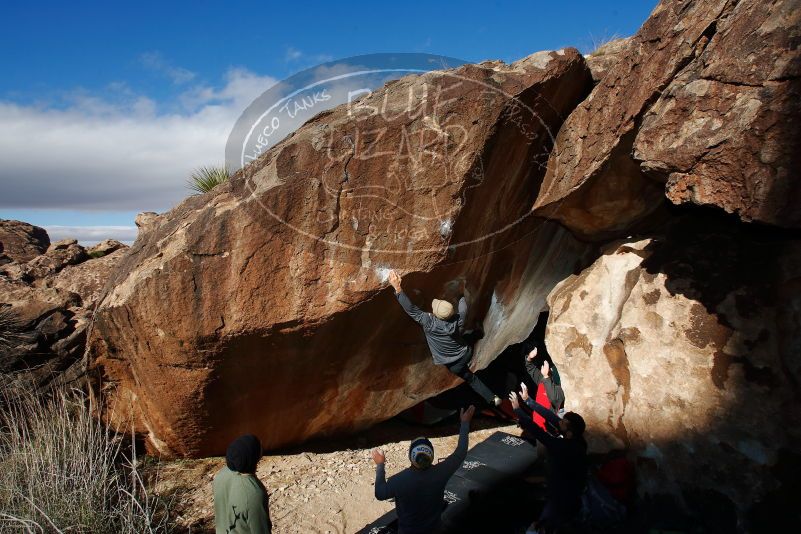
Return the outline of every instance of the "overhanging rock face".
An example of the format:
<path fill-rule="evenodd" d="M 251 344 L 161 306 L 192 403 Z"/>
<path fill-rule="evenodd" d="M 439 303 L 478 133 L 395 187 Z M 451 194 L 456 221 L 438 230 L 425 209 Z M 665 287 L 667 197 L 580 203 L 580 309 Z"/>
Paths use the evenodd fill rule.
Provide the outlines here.
<path fill-rule="evenodd" d="M 375 423 L 457 383 L 452 375 L 432 365 L 420 331 L 401 311 L 385 282 L 390 267 L 407 274 L 403 286 L 423 308 L 433 296 L 452 295 L 464 278 L 471 303 L 469 323 L 483 322 L 487 336 L 476 349 L 479 366 L 486 366 L 506 345 L 522 340 L 532 328 L 549 290 L 577 267 L 586 249 L 560 227 L 532 219 L 529 209 L 536 196 L 553 139 L 563 120 L 590 90 L 591 79 L 583 57 L 573 49 L 538 53 L 510 65 L 495 62 L 401 78 L 350 106 L 322 112 L 231 180 L 207 195 L 189 198 L 171 211 L 148 221 L 97 310 L 88 348 L 88 360 L 102 378 L 109 417 L 121 426 L 131 420 L 153 450 L 168 455 L 198 456 L 222 453 L 230 440 L 245 431 L 257 434 L 268 449 L 316 437 L 353 431 Z"/>

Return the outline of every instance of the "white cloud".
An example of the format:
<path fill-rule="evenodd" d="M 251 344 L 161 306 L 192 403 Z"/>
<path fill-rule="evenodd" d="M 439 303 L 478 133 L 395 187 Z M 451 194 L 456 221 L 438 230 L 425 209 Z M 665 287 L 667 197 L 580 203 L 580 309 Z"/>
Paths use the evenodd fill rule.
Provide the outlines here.
<path fill-rule="evenodd" d="M 278 80 L 272 78 L 257 75 L 242 67 L 232 67 L 224 75 L 225 85 L 219 89 L 207 85 L 197 86 L 187 91 L 181 95 L 181 101 L 188 109 L 196 111 L 204 106 L 225 105 L 242 111 L 257 97 Z"/>
<path fill-rule="evenodd" d="M 276 82 L 274 78 L 259 75 L 239 66 L 228 70 L 219 85 L 195 84 L 182 92 L 169 113 L 164 111 L 165 105 L 135 92 L 125 82 L 115 82 L 107 87 L 108 96 L 102 97 L 79 89 L 65 96 L 66 106 L 60 108 L 0 102 L 0 209 L 55 209 L 77 211 L 88 214 L 85 223 L 92 223 L 91 213 L 96 211 L 133 212 L 167 210 L 190 195 L 185 181 L 193 170 L 204 165 L 225 164 L 225 143 L 237 119 L 254 100 Z M 281 122 L 281 137 L 289 133 L 314 114 L 347 100 L 350 89 L 377 86 L 399 74 L 378 73 L 373 75 L 331 81 L 324 86 L 332 98 L 316 105 L 307 112 Z M 303 83 L 329 79 L 353 70 L 354 65 L 319 65 Z M 277 86 L 282 92 L 292 87 Z M 85 224 L 83 219 L 69 224 Z"/>
<path fill-rule="evenodd" d="M 300 59 L 303 55 L 301 51 L 293 47 L 287 47 L 285 58 L 286 61 L 296 61 Z"/>
<path fill-rule="evenodd" d="M 198 86 L 186 91 L 181 99 L 188 107 L 182 112 L 157 114 L 155 101 L 133 93 L 123 84 L 112 86 L 117 98 L 112 100 L 78 91 L 70 95 L 68 107 L 59 109 L 0 101 L 0 191 L 0 208 L 53 208 L 87 210 L 94 209 L 148 211 L 163 211 L 187 196 L 185 181 L 191 171 L 202 164 L 223 164 L 225 142 L 231 127 L 247 105 L 277 80 L 267 76 L 260 76 L 242 68 L 233 68 L 227 73 L 221 87 Z"/>
<path fill-rule="evenodd" d="M 62 239 L 75 239 L 85 246 L 90 246 L 107 239 L 114 239 L 130 245 L 136 238 L 138 230 L 136 226 L 45 226 L 52 243 Z"/>
<path fill-rule="evenodd" d="M 166 77 L 176 84 L 182 84 L 190 81 L 195 78 L 195 73 L 182 67 L 175 66 L 170 63 L 157 51 L 152 51 L 140 55 L 139 60 L 142 65 L 148 69 Z"/>
<path fill-rule="evenodd" d="M 286 48 L 284 60 L 288 63 L 292 63 L 299 62 L 307 64 L 314 64 L 332 61 L 333 56 L 326 54 L 309 54 L 290 46 Z"/>

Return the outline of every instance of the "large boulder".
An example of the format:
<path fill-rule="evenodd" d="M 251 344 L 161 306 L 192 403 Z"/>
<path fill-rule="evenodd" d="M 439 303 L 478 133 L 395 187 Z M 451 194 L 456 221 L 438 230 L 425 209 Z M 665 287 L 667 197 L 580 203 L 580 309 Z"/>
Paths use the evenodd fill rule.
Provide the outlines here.
<path fill-rule="evenodd" d="M 738 215 L 742 220 L 764 222 L 791 228 L 801 227 L 799 163 L 801 133 L 799 87 L 801 20 L 800 0 L 662 0 L 631 42 L 622 58 L 613 65 L 587 99 L 566 120 L 549 161 L 547 174 L 534 207 L 538 214 L 557 219 L 583 237 L 594 240 L 612 237 L 662 215 L 665 195 L 673 202 L 713 205 Z"/>
<path fill-rule="evenodd" d="M 21 221 L 0 219 L 0 253 L 14 261 L 24 263 L 45 252 L 50 244 L 49 236 L 44 229 Z"/>
<path fill-rule="evenodd" d="M 634 143 L 634 158 L 645 173 L 665 184 L 665 192 L 670 202 L 717 206 L 747 221 L 759 221 L 792 228 L 801 228 L 801 103 L 801 0 L 772 1 L 751 0 L 726 9 L 714 28 L 714 32 L 696 59 L 679 72 L 644 115 Z"/>
<path fill-rule="evenodd" d="M 592 81 L 583 58 L 575 49 L 538 53 L 510 65 L 492 62 L 401 78 L 348 106 L 321 113 L 223 185 L 206 195 L 189 198 L 167 214 L 138 217 L 140 233 L 97 311 L 87 355 L 101 377 L 110 421 L 133 422 L 151 450 L 167 455 L 220 455 L 232 438 L 244 432 L 256 433 L 268 449 L 320 436 L 354 431 L 385 419 L 459 382 L 445 370 L 433 365 L 419 328 L 401 311 L 385 281 L 390 267 L 408 273 L 403 282 L 412 299 L 424 308 L 437 294 L 453 298 L 464 280 L 471 301 L 470 324 L 483 323 L 487 335 L 477 348 L 477 366 L 486 366 L 505 345 L 523 340 L 532 328 L 550 287 L 577 267 L 586 249 L 563 229 L 531 218 L 529 209 L 543 175 L 546 158 L 562 120 L 589 91 Z"/>
<path fill-rule="evenodd" d="M 626 448 L 638 456 L 640 490 L 645 494 L 670 493 L 704 517 L 703 503 L 728 503 L 729 518 L 768 518 L 798 509 L 801 450 L 801 357 L 801 241 L 778 239 L 762 231 L 695 216 L 674 223 L 667 234 L 614 244 L 590 267 L 560 283 L 549 296 L 550 312 L 546 332 L 547 347 L 559 367 L 567 397 L 566 407 L 583 415 L 588 425 L 590 448 L 597 452 Z"/>

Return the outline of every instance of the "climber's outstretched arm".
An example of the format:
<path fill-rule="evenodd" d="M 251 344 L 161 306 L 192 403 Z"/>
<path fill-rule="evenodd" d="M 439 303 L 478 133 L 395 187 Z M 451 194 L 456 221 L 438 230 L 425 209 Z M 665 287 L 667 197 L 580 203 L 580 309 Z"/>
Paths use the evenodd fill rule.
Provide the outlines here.
<path fill-rule="evenodd" d="M 430 326 L 431 320 L 431 316 L 413 304 L 406 294 L 403 291 L 401 285 L 401 278 L 393 269 L 389 274 L 389 282 L 393 287 L 395 291 L 397 300 L 409 316 L 424 328 Z"/>

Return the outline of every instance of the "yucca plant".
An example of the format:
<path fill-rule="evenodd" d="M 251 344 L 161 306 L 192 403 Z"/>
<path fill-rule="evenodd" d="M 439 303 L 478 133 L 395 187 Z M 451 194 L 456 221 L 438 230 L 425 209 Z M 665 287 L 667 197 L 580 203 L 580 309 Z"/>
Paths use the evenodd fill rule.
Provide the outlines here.
<path fill-rule="evenodd" d="M 231 175 L 225 166 L 212 166 L 203 166 L 193 171 L 190 177 L 187 181 L 187 186 L 197 194 L 201 194 L 209 192 L 215 187 L 229 180 Z"/>

